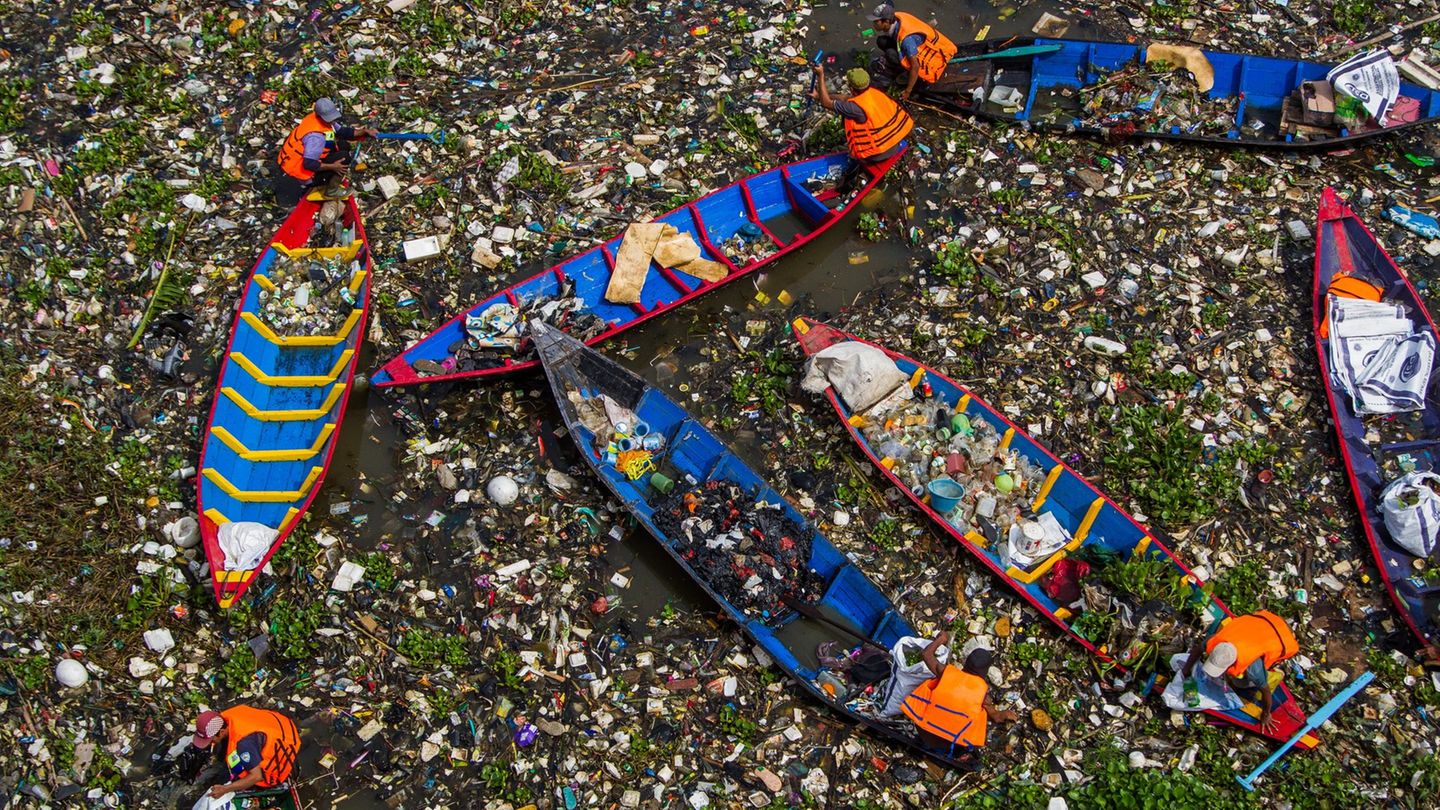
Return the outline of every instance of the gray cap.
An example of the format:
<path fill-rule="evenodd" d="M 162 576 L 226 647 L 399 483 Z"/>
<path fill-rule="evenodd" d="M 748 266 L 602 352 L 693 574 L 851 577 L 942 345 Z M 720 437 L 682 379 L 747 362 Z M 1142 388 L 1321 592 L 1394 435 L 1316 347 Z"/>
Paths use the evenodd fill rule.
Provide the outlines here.
<path fill-rule="evenodd" d="M 323 121 L 327 123 L 333 123 L 341 117 L 341 107 L 334 101 L 327 97 L 322 97 L 315 102 L 314 109 L 315 114 Z"/>
<path fill-rule="evenodd" d="M 883 19 L 894 18 L 894 8 L 892 3 L 886 2 L 879 5 L 875 8 L 873 12 L 869 14 L 867 18 L 872 21 Z"/>

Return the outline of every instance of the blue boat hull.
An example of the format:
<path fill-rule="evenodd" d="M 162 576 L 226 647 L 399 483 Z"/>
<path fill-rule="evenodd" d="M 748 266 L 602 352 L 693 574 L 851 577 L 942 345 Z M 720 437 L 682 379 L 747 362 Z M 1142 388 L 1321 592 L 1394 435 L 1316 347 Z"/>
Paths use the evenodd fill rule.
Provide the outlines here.
<path fill-rule="evenodd" d="M 1203 583 L 1168 548 L 1095 487 L 989 405 L 949 378 L 915 361 L 811 319 L 801 317 L 791 325 L 806 356 L 851 340 L 881 349 L 911 380 L 929 382 L 936 400 L 973 421 L 984 418 L 1004 436 L 1001 446 L 1014 450 L 1047 473 L 1046 480 L 1031 507 L 1036 513 L 1047 512 L 1075 539 L 1037 566 L 1022 570 L 1007 564 L 978 531 L 962 532 L 931 507 L 928 496 L 915 493 L 891 471 L 854 420 L 860 420 L 831 387 L 825 394 L 860 448 L 890 482 L 908 494 L 915 506 L 1035 608 L 1103 662 L 1112 662 L 1112 656 L 1075 631 L 1069 612 L 1045 593 L 1041 582 L 1054 565 L 1082 546 L 1101 546 L 1126 558 L 1136 553 L 1167 561 L 1187 577 L 1198 594 Z M 1283 685 L 1274 692 L 1273 727 L 1265 730 L 1258 723 L 1258 707 L 1248 706 L 1241 710 L 1206 712 L 1213 717 L 1284 742 L 1304 725 L 1305 715 Z M 1231 615 L 1222 603 L 1210 596 L 1210 613 L 1217 616 Z M 1309 735 L 1299 744 L 1305 748 L 1313 747 L 1318 740 Z"/>
<path fill-rule="evenodd" d="M 1337 275 L 1343 272 L 1367 278 L 1385 291 L 1385 301 L 1404 304 L 1416 329 L 1437 332 L 1426 307 L 1410 282 L 1373 235 L 1332 188 L 1324 191 L 1318 214 L 1314 276 L 1314 331 L 1321 376 L 1334 419 L 1339 444 L 1361 521 L 1385 587 L 1398 612 L 1421 645 L 1424 656 L 1440 662 L 1440 630 L 1433 618 L 1440 610 L 1440 583 L 1427 582 L 1413 554 L 1393 543 L 1378 507 L 1387 481 L 1382 465 L 1406 452 L 1416 460 L 1417 469 L 1439 470 L 1440 407 L 1428 396 L 1425 409 L 1419 413 L 1420 436 L 1414 440 L 1375 445 L 1366 441 L 1367 429 L 1363 418 L 1355 412 L 1349 393 L 1331 386 L 1330 346 L 1321 329 L 1327 318 L 1327 291 Z M 1427 570 L 1438 562 L 1433 558 L 1423 561 Z"/>
<path fill-rule="evenodd" d="M 217 382 L 197 468 L 197 503 L 202 542 L 210 566 L 213 590 L 220 607 L 230 607 L 294 528 L 320 490 L 332 457 L 357 366 L 370 299 L 371 255 L 354 197 L 349 198 L 340 222 L 344 244 L 336 248 L 308 248 L 322 202 L 302 199 L 254 265 L 243 292 Z M 312 250 L 346 263 L 352 269 L 347 281 L 356 306 L 333 335 L 276 335 L 260 317 L 260 291 L 271 286 L 269 272 L 283 252 L 302 257 Z M 257 524 L 275 533 L 268 552 L 254 567 L 229 570 L 219 540 L 221 527 L 229 523 Z"/>
<path fill-rule="evenodd" d="M 1229 126 L 1213 132 L 1187 131 L 1175 125 L 1155 129 L 1147 126 L 1125 127 L 1125 118 L 1106 123 L 1106 127 L 1088 123 L 1077 115 L 1080 89 L 1094 85 L 1107 74 L 1143 58 L 1150 43 L 1126 43 L 1038 38 L 991 43 L 961 50 L 961 58 L 983 57 L 986 53 L 1032 46 L 1054 46 L 1049 52 L 971 60 L 950 68 L 949 78 L 961 69 L 971 71 L 971 83 L 981 83 L 986 97 L 996 85 L 1015 87 L 1025 99 L 1019 109 L 1009 111 L 989 100 L 976 104 L 968 92 L 923 92 L 919 97 L 948 108 L 998 121 L 1023 123 L 1034 128 L 1108 138 L 1130 137 L 1185 141 L 1231 146 L 1333 149 L 1343 144 L 1440 120 L 1440 93 L 1402 81 L 1400 94 L 1418 101 L 1417 120 L 1359 131 L 1339 130 L 1335 136 L 1298 137 L 1279 131 L 1284 100 L 1305 81 L 1322 80 L 1333 65 L 1291 59 L 1255 56 L 1208 50 L 1202 51 L 1214 70 L 1214 86 L 1203 95 L 1212 100 L 1227 100 L 1237 105 Z M 1250 125 L 1255 122 L 1263 124 L 1258 131 Z"/>
<path fill-rule="evenodd" d="M 769 656 L 809 694 L 839 714 L 949 766 L 960 766 L 955 760 L 920 745 L 907 722 L 898 728 L 876 722 L 838 703 L 815 684 L 820 671 L 806 660 L 811 652 L 787 645 L 785 637 L 812 619 L 791 611 L 779 616 L 748 615 L 715 590 L 677 548 L 678 543 L 657 526 L 653 504 L 658 495 L 645 479 L 631 480 L 611 463 L 601 463 L 601 448 L 594 433 L 582 423 L 569 397 L 573 391 L 589 397 L 603 393 L 630 409 L 655 432 L 666 436 L 666 462 L 678 478 L 689 473 L 699 482 L 728 481 L 738 485 L 758 502 L 779 505 L 791 521 L 812 531 L 809 567 L 825 582 L 823 596 L 814 607 L 861 636 L 888 648 L 904 636 L 915 635 L 911 626 L 879 589 L 777 492 L 701 424 L 661 392 L 592 349 L 554 329 L 532 324 L 539 356 L 568 429 L 590 468 L 673 558 Z M 815 625 L 844 644 L 853 644 L 852 637 Z"/>
<path fill-rule="evenodd" d="M 464 368 L 451 348 L 466 342 L 466 317 L 479 315 L 494 304 L 517 306 L 558 295 L 572 287 L 571 295 L 583 302 L 584 311 L 605 321 L 605 329 L 584 342 L 594 345 L 746 275 L 804 246 L 843 218 L 881 179 L 900 158 L 864 169 L 864 185 L 847 201 L 831 188 L 814 194 L 805 187 L 839 175 L 851 162 L 846 154 L 836 153 L 770 169 L 713 192 L 655 219 L 693 237 L 703 258 L 724 264 L 729 274 L 717 281 L 707 281 L 652 263 L 635 305 L 609 303 L 605 296 L 623 234 L 551 268 L 501 290 L 463 312 L 386 363 L 372 375 L 372 385 L 383 387 L 439 382 L 506 374 L 537 367 L 537 362 L 530 356 L 507 356 L 486 367 Z M 747 226 L 763 234 L 756 242 L 768 241 L 775 249 L 766 255 L 750 258 L 729 255 L 720 247 Z M 443 373 L 418 373 L 414 366 L 424 360 L 447 367 Z M 800 225 L 792 235 L 781 228 L 788 219 L 787 229 Z"/>

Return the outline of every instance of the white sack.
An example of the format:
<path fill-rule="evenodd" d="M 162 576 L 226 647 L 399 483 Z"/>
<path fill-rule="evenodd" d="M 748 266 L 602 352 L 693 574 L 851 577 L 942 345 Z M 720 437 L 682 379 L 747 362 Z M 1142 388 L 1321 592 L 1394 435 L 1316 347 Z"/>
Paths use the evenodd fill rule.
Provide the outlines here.
<path fill-rule="evenodd" d="M 223 524 L 219 529 L 217 541 L 225 556 L 225 570 L 252 570 L 259 566 L 278 534 L 275 529 L 256 522 L 240 521 Z"/>
<path fill-rule="evenodd" d="M 1391 54 L 1384 49 L 1376 49 L 1364 54 L 1360 54 L 1334 67 L 1326 74 L 1326 78 L 1336 90 L 1358 100 L 1380 125 L 1385 125 L 1387 115 L 1399 95 L 1400 81 L 1397 68 Z"/>
<path fill-rule="evenodd" d="M 935 677 L 923 660 L 913 665 L 906 665 L 905 649 L 912 646 L 917 653 L 930 644 L 931 640 L 910 636 L 901 637 L 891 648 L 892 666 L 892 674 L 889 680 L 885 682 L 883 707 L 880 713 L 880 717 L 892 717 L 900 714 L 903 702 L 917 686 Z M 950 656 L 950 651 L 947 645 L 941 645 L 936 651 L 936 659 L 942 665 L 946 664 Z"/>
<path fill-rule="evenodd" d="M 1380 509 L 1387 530 L 1395 542 L 1414 556 L 1427 559 L 1435 549 L 1440 532 L 1440 496 L 1427 483 L 1440 483 L 1440 476 L 1430 472 L 1415 471 L 1400 477 L 1387 486 L 1383 492 Z"/>
<path fill-rule="evenodd" d="M 854 413 L 862 414 L 878 403 L 897 393 L 897 388 L 904 387 L 905 393 L 895 398 L 900 400 L 909 399 L 912 393 L 908 386 L 908 378 L 884 352 L 876 347 L 853 341 L 848 341 L 822 350 L 808 361 L 802 386 L 808 393 L 823 393 L 827 387 L 833 386 L 836 393 Z"/>

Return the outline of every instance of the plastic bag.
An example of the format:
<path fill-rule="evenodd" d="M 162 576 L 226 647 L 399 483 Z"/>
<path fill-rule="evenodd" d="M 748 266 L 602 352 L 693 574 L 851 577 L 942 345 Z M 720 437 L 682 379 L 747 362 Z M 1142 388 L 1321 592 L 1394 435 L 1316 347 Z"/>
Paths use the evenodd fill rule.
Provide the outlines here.
<path fill-rule="evenodd" d="M 904 387 L 902 398 L 908 399 L 911 393 L 907 385 L 908 378 L 884 352 L 875 347 L 855 342 L 847 342 L 821 350 L 809 362 L 801 387 L 812 393 L 823 393 L 827 387 L 833 386 L 837 395 L 856 413 L 863 413 Z"/>
<path fill-rule="evenodd" d="M 207 790 L 193 805 L 192 810 L 228 810 L 233 807 L 232 801 L 235 793 L 226 793 L 221 799 L 212 799 L 209 795 Z"/>
<path fill-rule="evenodd" d="M 934 677 L 928 666 L 919 657 L 920 651 L 930 644 L 930 640 L 912 636 L 905 636 L 896 641 L 891 649 L 892 675 L 885 685 L 883 706 L 880 716 L 891 717 L 900 714 L 902 703 L 918 685 Z M 946 664 L 950 656 L 949 646 L 942 645 L 936 651 L 936 659 L 942 665 Z M 917 661 L 912 664 L 907 662 L 907 651 Z"/>
<path fill-rule="evenodd" d="M 1404 475 L 1387 486 L 1383 492 L 1380 509 L 1386 529 L 1395 543 L 1417 557 L 1428 558 L 1435 549 L 1440 533 L 1440 495 L 1428 484 L 1440 482 L 1440 474 L 1416 471 Z"/>

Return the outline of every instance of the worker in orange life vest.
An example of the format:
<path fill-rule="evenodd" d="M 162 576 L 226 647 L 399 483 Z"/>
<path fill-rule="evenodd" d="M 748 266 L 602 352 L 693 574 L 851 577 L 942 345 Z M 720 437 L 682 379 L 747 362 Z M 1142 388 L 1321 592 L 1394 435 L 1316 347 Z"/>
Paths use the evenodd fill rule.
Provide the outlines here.
<path fill-rule="evenodd" d="M 283 173 L 276 183 L 277 203 L 291 208 L 311 186 L 326 187 L 337 183 L 349 169 L 350 159 L 349 142 L 376 136 L 376 129 L 365 127 L 336 126 L 342 114 L 339 104 L 328 98 L 320 98 L 315 103 L 313 112 L 301 120 L 283 142 L 277 156 L 277 163 Z M 342 196 L 335 187 L 329 187 L 326 195 Z"/>
<path fill-rule="evenodd" d="M 1010 722 L 1017 718 L 1013 712 L 996 710 L 989 698 L 986 676 L 994 657 L 991 651 L 984 648 L 976 648 L 966 658 L 963 668 L 939 662 L 936 651 L 949 641 L 950 633 L 942 631 L 920 654 L 933 677 L 915 688 L 901 706 L 902 712 L 914 722 L 927 746 L 954 755 L 957 749 L 982 748 L 986 743 L 988 721 Z"/>
<path fill-rule="evenodd" d="M 899 67 L 907 74 L 906 83 L 898 97 L 907 101 L 918 85 L 933 84 L 942 78 L 951 58 L 958 52 L 957 46 L 932 26 L 911 14 L 895 11 L 893 4 L 886 2 L 878 6 L 867 18 L 876 24 L 877 43 L 886 59 L 892 66 L 898 61 Z"/>
<path fill-rule="evenodd" d="M 1260 725 L 1266 729 L 1272 726 L 1273 695 L 1269 680 L 1269 670 L 1298 654 L 1298 641 L 1285 620 L 1272 612 L 1261 610 L 1256 613 L 1229 618 L 1211 637 L 1198 639 L 1191 651 L 1182 671 L 1183 678 L 1191 678 L 1202 648 L 1206 656 L 1201 670 L 1213 680 L 1224 676 L 1233 689 L 1259 691 L 1261 710 Z"/>
<path fill-rule="evenodd" d="M 858 161 L 869 164 L 880 163 L 899 153 L 907 146 L 905 139 L 914 127 L 914 121 L 908 113 L 882 91 L 871 86 L 868 72 L 856 67 L 846 73 L 847 81 L 854 94 L 848 98 L 834 99 L 828 94 L 823 65 L 815 65 L 816 89 L 813 94 L 823 108 L 836 112 L 843 119 L 850 155 Z"/>
<path fill-rule="evenodd" d="M 211 788 L 207 794 L 213 799 L 219 799 L 227 794 L 251 789 L 276 787 L 285 783 L 290 778 L 300 745 L 298 730 L 290 718 L 278 712 L 241 705 L 219 712 L 203 711 L 197 719 L 192 744 L 201 749 L 222 744 L 226 767 L 231 781 Z"/>

